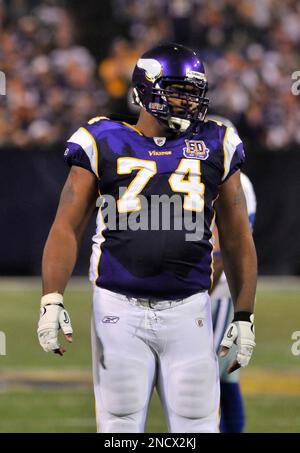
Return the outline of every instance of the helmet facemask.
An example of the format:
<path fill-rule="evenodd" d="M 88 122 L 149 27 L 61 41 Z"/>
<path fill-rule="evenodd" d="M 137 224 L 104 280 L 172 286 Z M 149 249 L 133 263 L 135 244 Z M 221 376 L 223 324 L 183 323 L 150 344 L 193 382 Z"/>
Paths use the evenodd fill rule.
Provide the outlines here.
<path fill-rule="evenodd" d="M 207 90 L 207 82 L 204 75 L 202 79 L 175 78 L 162 77 L 154 83 L 151 91 L 147 96 L 147 90 L 141 85 L 135 87 L 133 91 L 134 102 L 144 108 L 161 122 L 169 128 L 181 133 L 186 131 L 190 126 L 194 126 L 198 121 L 204 121 L 208 106 L 209 100 L 205 97 Z"/>

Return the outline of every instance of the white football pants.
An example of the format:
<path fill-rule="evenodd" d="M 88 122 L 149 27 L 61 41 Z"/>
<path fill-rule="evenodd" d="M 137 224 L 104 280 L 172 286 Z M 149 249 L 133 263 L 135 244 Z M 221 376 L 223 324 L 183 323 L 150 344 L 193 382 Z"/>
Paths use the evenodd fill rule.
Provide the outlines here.
<path fill-rule="evenodd" d="M 219 432 L 219 386 L 218 363 L 214 348 L 211 317 L 210 298 L 206 292 L 199 293 L 187 298 L 176 301 L 161 301 L 155 302 L 150 299 L 135 299 L 97 287 L 94 291 L 93 304 L 92 335 L 93 373 L 98 432 L 108 433 L 138 433 L 143 432 L 149 403 L 155 385 L 163 406 L 170 432 L 184 433 Z"/>

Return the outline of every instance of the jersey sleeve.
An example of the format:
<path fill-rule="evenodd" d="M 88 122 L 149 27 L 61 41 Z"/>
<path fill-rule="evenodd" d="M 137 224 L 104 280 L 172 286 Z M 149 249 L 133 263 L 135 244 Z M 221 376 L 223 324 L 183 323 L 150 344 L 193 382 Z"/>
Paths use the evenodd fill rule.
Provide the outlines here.
<path fill-rule="evenodd" d="M 64 159 L 69 166 L 75 165 L 86 169 L 93 173 L 99 179 L 98 166 L 98 149 L 97 144 L 94 137 L 88 130 L 81 126 L 67 141 L 67 147 L 64 153 Z"/>
<path fill-rule="evenodd" d="M 223 141 L 224 165 L 224 171 L 222 179 L 222 182 L 226 181 L 231 175 L 241 168 L 245 159 L 245 156 L 243 144 L 240 138 L 233 128 L 229 127 L 226 130 Z"/>

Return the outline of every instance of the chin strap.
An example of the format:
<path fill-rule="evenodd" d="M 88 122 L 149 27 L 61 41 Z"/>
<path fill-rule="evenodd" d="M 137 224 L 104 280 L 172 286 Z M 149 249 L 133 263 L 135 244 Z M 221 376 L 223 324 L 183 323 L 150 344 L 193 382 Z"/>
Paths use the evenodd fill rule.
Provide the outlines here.
<path fill-rule="evenodd" d="M 170 117 L 168 120 L 168 124 L 170 128 L 178 130 L 181 132 L 184 132 L 190 127 L 191 123 L 189 120 L 177 118 L 178 117 Z"/>

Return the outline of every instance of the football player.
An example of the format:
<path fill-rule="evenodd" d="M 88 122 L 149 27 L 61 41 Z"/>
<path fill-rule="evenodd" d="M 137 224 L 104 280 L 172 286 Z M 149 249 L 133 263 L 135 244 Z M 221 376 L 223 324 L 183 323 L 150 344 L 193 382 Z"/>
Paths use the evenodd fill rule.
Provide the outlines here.
<path fill-rule="evenodd" d="M 237 352 L 230 369 L 248 365 L 255 344 L 253 326 L 257 268 L 256 255 L 240 180 L 240 168 L 244 159 L 243 145 L 235 131 L 212 121 L 204 122 L 208 105 L 207 90 L 208 86 L 203 64 L 198 54 L 190 49 L 176 44 L 165 44 L 149 50 L 137 62 L 132 77 L 134 101 L 141 109 L 136 126 L 99 117 L 93 119 L 74 133 L 68 141 L 65 158 L 71 169 L 61 195 L 58 211 L 45 246 L 42 265 L 43 287 L 38 335 L 42 349 L 63 355 L 65 351 L 58 338 L 58 329 L 62 329 L 68 341 L 72 341 L 70 318 L 64 307 L 63 295 L 74 266 L 83 234 L 99 194 L 102 194 L 91 259 L 90 278 L 94 284 L 92 331 L 93 370 L 98 432 L 143 432 L 148 407 L 154 385 L 159 391 L 170 432 L 219 432 L 219 385 L 218 362 L 214 348 L 209 291 L 212 279 L 212 231 L 216 214 L 224 267 L 235 307 L 234 317 L 222 341 L 223 355 L 229 351 L 233 343 L 237 342 Z M 169 209 L 169 200 L 175 194 L 180 198 L 182 218 L 187 211 L 203 225 L 203 232 L 193 240 L 187 240 L 187 227 L 166 229 L 159 223 L 159 228 L 130 228 L 132 215 L 139 216 L 144 210 L 152 214 L 153 200 L 163 195 L 162 211 Z M 115 225 L 107 222 L 106 205 L 112 199 L 116 201 Z M 173 222 L 176 210 L 169 210 L 169 217 Z"/>

